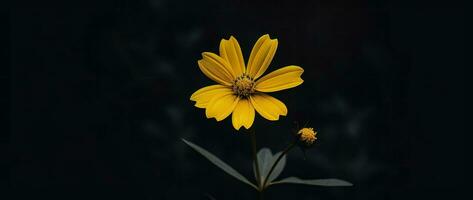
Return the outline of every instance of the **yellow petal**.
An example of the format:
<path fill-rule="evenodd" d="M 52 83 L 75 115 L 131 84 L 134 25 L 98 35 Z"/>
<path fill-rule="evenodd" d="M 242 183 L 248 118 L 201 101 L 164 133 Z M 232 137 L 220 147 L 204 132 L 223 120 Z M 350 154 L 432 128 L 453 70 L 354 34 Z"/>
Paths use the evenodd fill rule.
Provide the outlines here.
<path fill-rule="evenodd" d="M 266 34 L 258 39 L 253 48 L 251 52 L 248 64 L 247 72 L 252 78 L 256 79 L 262 75 L 265 72 L 272 60 L 276 51 L 278 44 L 278 39 L 270 39 L 269 35 Z"/>
<path fill-rule="evenodd" d="M 248 99 L 240 99 L 234 110 L 232 114 L 232 121 L 233 127 L 237 130 L 239 130 L 241 126 L 243 126 L 247 129 L 248 129 L 252 126 L 255 116 L 255 111 L 251 103 Z"/>
<path fill-rule="evenodd" d="M 209 118 L 214 118 L 218 121 L 220 121 L 224 119 L 230 115 L 234 109 L 239 100 L 239 97 L 238 97 L 232 93 L 228 94 L 229 93 L 221 93 L 214 95 L 207 105 L 206 108 L 206 117 Z"/>
<path fill-rule="evenodd" d="M 201 70 L 206 76 L 220 84 L 230 86 L 232 82 L 235 78 L 233 71 L 230 66 L 224 59 L 217 55 L 213 53 L 208 52 L 204 52 L 203 54 L 202 52 L 203 59 L 199 60 L 198 63 L 199 67 Z"/>
<path fill-rule="evenodd" d="M 238 77 L 239 76 L 245 72 L 245 64 L 243 58 L 241 49 L 237 40 L 232 36 L 231 36 L 229 40 L 222 39 L 220 43 L 220 56 L 228 62 L 231 66 L 235 75 Z"/>
<path fill-rule="evenodd" d="M 221 93 L 229 94 L 233 93 L 232 89 L 227 86 L 219 85 L 213 85 L 205 87 L 204 87 L 198 90 L 191 95 L 190 100 L 195 101 L 197 101 L 196 102 L 195 106 L 199 108 L 205 108 L 208 104 L 212 98 L 214 96 L 218 94 L 223 94 Z"/>
<path fill-rule="evenodd" d="M 301 67 L 297 66 L 287 66 L 272 72 L 266 75 L 260 79 L 256 82 L 255 90 L 262 92 L 273 92 L 291 88 L 295 87 L 303 83 L 303 81 L 300 77 L 304 71 Z"/>
<path fill-rule="evenodd" d="M 274 121 L 279 119 L 279 115 L 286 116 L 287 114 L 287 109 L 284 103 L 275 98 L 263 93 L 259 93 L 251 96 L 250 97 L 251 102 L 253 106 L 258 113 L 265 118 L 269 120 Z"/>

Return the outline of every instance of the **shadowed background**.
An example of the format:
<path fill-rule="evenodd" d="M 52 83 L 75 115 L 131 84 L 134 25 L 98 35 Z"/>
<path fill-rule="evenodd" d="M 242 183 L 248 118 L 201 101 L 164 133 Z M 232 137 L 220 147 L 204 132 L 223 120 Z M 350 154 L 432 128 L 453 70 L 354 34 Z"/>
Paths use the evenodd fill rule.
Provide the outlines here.
<path fill-rule="evenodd" d="M 447 137 L 447 133 L 460 133 L 464 132 L 463 105 L 462 70 L 453 67 L 463 65 L 463 17 L 458 5 L 425 4 L 406 1 L 282 1 L 256 2 L 248 0 L 232 1 L 190 1 L 142 0 L 136 1 L 102 1 L 98 2 L 70 1 L 52 5 L 31 5 L 11 11 L 12 79 L 11 133 L 8 144 L 12 155 L 9 184 L 15 197 L 22 199 L 41 196 L 60 199 L 250 199 L 256 196 L 251 188 L 230 177 L 185 145 L 179 138 L 185 138 L 211 151 L 246 176 L 252 179 L 249 135 L 233 131 L 229 118 L 220 123 L 205 118 L 204 110 L 194 107 L 189 97 L 195 90 L 213 83 L 200 72 L 196 63 L 203 51 L 217 52 L 220 39 L 235 36 L 239 41 L 246 61 L 254 43 L 262 35 L 268 33 L 279 40 L 279 46 L 268 72 L 291 64 L 302 66 L 304 83 L 297 88 L 275 93 L 288 107 L 289 115 L 276 122 L 270 122 L 257 115 L 254 127 L 260 147 L 270 147 L 273 151 L 282 150 L 289 141 L 296 122 L 301 125 L 307 123 L 319 131 L 316 147 L 307 152 L 306 161 L 298 148 L 289 154 L 287 167 L 280 177 L 295 176 L 306 178 L 340 178 L 354 183 L 355 187 L 325 188 L 296 185 L 281 185 L 270 188 L 266 193 L 267 199 L 392 199 L 456 197 L 461 190 L 464 180 L 464 149 L 462 137 Z"/>

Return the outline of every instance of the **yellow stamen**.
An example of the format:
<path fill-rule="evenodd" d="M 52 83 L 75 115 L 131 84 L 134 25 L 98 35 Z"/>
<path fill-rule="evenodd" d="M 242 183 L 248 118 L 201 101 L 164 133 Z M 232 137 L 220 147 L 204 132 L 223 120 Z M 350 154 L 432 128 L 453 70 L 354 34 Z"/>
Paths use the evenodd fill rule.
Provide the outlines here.
<path fill-rule="evenodd" d="M 254 94 L 255 81 L 249 76 L 245 74 L 243 74 L 234 80 L 232 88 L 235 95 L 246 98 L 250 96 L 253 92 Z"/>

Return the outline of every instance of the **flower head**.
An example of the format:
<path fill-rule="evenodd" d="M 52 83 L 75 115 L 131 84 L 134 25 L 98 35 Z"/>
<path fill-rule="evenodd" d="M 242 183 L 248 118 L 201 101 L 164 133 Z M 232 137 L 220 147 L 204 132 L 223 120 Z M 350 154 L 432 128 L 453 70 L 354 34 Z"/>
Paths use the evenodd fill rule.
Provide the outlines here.
<path fill-rule="evenodd" d="M 317 138 L 316 136 L 317 132 L 312 128 L 302 128 L 297 132 L 297 136 L 299 141 L 299 143 L 303 144 L 305 147 L 309 147 L 310 146 L 314 143 Z"/>
<path fill-rule="evenodd" d="M 261 77 L 270 64 L 275 54 L 278 43 L 278 39 L 271 39 L 267 33 L 259 38 L 252 50 L 248 61 L 246 65 L 238 42 L 232 35 L 229 40 L 222 39 L 220 43 L 219 55 L 213 53 L 207 52 L 202 53 L 202 59 L 198 61 L 198 65 L 202 72 L 209 78 L 216 82 L 217 84 L 202 88 L 193 93 L 190 99 L 195 102 L 196 107 L 206 109 L 206 118 L 215 118 L 218 122 L 232 114 L 232 122 L 234 129 L 239 130 L 243 125 L 247 130 L 252 126 L 255 116 L 255 110 L 263 117 L 272 121 L 278 120 L 280 115 L 287 116 L 287 109 L 284 103 L 277 99 L 265 93 L 278 91 L 295 87 L 302 84 L 303 80 L 300 77 L 304 70 L 301 67 L 292 65 L 281 68 Z"/>

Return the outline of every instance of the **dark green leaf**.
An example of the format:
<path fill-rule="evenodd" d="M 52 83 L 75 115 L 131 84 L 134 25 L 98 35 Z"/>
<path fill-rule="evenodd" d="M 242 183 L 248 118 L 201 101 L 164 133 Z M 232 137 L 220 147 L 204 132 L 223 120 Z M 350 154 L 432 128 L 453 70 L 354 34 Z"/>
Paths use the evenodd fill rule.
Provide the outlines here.
<path fill-rule="evenodd" d="M 224 162 L 217 157 L 206 150 L 195 144 L 184 139 L 182 139 L 184 143 L 185 143 L 203 156 L 218 167 L 230 175 L 243 182 L 251 186 L 256 189 L 258 188 L 255 185 L 250 182 L 243 176 L 234 169 Z"/>
<path fill-rule="evenodd" d="M 272 161 L 272 153 L 270 149 L 266 148 L 262 148 L 257 154 L 258 164 L 259 164 L 260 176 L 261 184 L 264 180 L 271 167 Z M 253 169 L 255 176 L 256 180 L 258 180 L 258 177 L 256 177 L 256 169 L 255 164 L 253 165 Z"/>
<path fill-rule="evenodd" d="M 302 184 L 320 186 L 350 186 L 354 185 L 346 181 L 338 179 L 319 179 L 307 180 L 303 180 L 299 178 L 295 177 L 290 177 L 271 183 L 271 185 L 276 184 L 288 183 L 291 184 Z"/>
<path fill-rule="evenodd" d="M 276 166 L 275 167 L 269 178 L 267 182 L 269 183 L 275 179 L 280 175 L 284 168 L 286 163 L 286 155 L 283 155 L 283 156 Z M 278 152 L 278 153 L 274 155 L 271 164 L 272 162 L 271 167 L 277 159 L 282 153 L 283 152 Z"/>

